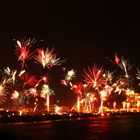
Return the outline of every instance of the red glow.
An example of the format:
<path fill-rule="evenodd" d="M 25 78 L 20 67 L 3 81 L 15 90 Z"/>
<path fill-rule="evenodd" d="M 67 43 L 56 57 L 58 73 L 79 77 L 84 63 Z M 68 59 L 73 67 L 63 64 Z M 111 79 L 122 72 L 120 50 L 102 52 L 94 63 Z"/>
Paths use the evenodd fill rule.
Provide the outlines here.
<path fill-rule="evenodd" d="M 115 57 L 115 60 L 114 60 L 116 64 L 119 64 L 120 60 L 120 59 L 117 55 L 116 53 L 114 57 Z"/>

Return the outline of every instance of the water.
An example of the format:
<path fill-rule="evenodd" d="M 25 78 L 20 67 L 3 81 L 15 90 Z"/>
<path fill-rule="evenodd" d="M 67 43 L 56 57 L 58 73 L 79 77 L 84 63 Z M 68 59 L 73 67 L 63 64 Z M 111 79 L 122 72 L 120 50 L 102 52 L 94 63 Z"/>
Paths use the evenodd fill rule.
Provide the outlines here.
<path fill-rule="evenodd" d="M 132 140 L 137 139 L 140 135 L 140 117 L 125 116 L 121 117 L 102 117 L 98 118 L 98 117 L 89 118 L 81 119 L 61 120 L 56 120 L 39 122 L 25 123 L 14 123 L 0 124 L 0 140 L 2 139 L 19 140 L 69 140 L 67 139 L 74 140 L 116 140 L 123 139 Z"/>

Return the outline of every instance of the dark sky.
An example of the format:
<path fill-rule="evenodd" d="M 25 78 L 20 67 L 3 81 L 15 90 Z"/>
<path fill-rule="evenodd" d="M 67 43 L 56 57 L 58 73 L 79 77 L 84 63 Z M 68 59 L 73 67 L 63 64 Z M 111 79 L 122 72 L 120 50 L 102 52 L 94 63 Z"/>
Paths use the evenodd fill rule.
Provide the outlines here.
<path fill-rule="evenodd" d="M 88 2 L 86 1 L 82 2 L 62 1 L 36 1 L 13 1 L 9 2 L 1 3 L 0 12 L 0 43 L 1 41 L 0 50 L 2 54 L 0 57 L 2 60 L 1 64 L 13 60 L 9 58 L 14 55 L 13 51 L 14 47 L 13 38 L 19 39 L 27 37 L 39 39 L 44 39 L 47 45 L 55 48 L 59 53 L 60 57 L 63 57 L 69 60 L 68 63 L 73 67 L 80 65 L 83 67 L 85 66 L 92 65 L 94 62 L 98 64 L 102 63 L 101 65 L 107 63 L 106 57 L 113 57 L 114 53 L 117 52 L 121 55 L 125 56 L 133 63 L 140 63 L 139 60 L 140 35 L 140 26 L 138 21 L 140 17 L 138 3 L 130 2 L 121 2 L 117 1 L 113 2 L 109 1 Z M 4 60 L 8 58 L 11 60 Z"/>
<path fill-rule="evenodd" d="M 132 1 L 131 2 L 127 1 L 124 2 L 120 1 L 104 1 L 100 0 L 95 2 L 81 1 L 63 1 L 43 0 L 46 2 L 36 0 L 32 1 L 15 1 L 11 0 L 0 4 L 0 53 L 1 51 L 0 60 L 0 68 L 4 67 L 8 65 L 15 67 L 17 59 L 15 55 L 14 56 L 15 43 L 12 39 L 35 38 L 38 40 L 45 40 L 39 47 L 48 47 L 46 46 L 54 47 L 58 53 L 58 56 L 67 60 L 64 65 L 77 70 L 80 75 L 83 71 L 84 67 L 91 66 L 95 63 L 98 65 L 103 66 L 107 69 L 111 70 L 115 67 L 105 58 L 107 57 L 112 58 L 116 52 L 121 56 L 125 56 L 130 62 L 140 68 L 140 29 L 139 19 L 140 17 L 139 4 Z"/>

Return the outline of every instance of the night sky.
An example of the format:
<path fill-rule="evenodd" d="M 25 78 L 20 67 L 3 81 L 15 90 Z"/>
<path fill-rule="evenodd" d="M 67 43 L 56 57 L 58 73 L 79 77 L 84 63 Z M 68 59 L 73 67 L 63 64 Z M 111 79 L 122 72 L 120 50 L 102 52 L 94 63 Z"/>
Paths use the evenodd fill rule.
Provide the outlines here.
<path fill-rule="evenodd" d="M 66 58 L 70 59 L 70 62 L 75 64 L 79 63 L 83 65 L 83 63 L 87 64 L 98 61 L 103 63 L 107 60 L 104 60 L 106 56 L 112 57 L 116 51 L 121 55 L 123 55 L 132 60 L 132 63 L 135 63 L 138 57 L 140 42 L 139 40 L 140 36 L 139 15 L 139 11 L 138 4 L 133 2 L 129 3 L 116 2 L 110 2 L 100 1 L 95 3 L 81 2 L 67 2 L 61 1 L 57 2 L 53 1 L 45 2 L 30 1 L 18 2 L 14 1 L 6 3 L 1 4 L 0 19 L 1 19 L 0 26 L 0 40 L 1 44 L 0 48 L 3 53 L 2 58 L 7 58 L 6 54 L 14 48 L 13 40 L 14 38 L 19 39 L 26 37 L 35 38 L 38 40 L 43 39 L 47 42 L 47 46 L 55 47 L 58 52 Z"/>
<path fill-rule="evenodd" d="M 95 63 L 100 66 L 104 66 L 106 70 L 107 69 L 111 70 L 115 67 L 105 58 L 108 57 L 112 59 L 115 53 L 117 53 L 121 56 L 125 56 L 129 61 L 137 67 L 140 67 L 140 61 L 139 57 L 140 49 L 140 26 L 139 21 L 140 15 L 139 8 L 139 4 L 132 1 L 121 2 L 117 1 L 112 2 L 108 1 L 87 2 L 87 1 L 82 2 L 62 1 L 46 1 L 44 2 L 35 0 L 33 1 L 20 1 L 13 1 L 1 3 L 0 12 L 0 53 L 1 51 L 0 60 L 0 66 L 1 68 L 9 65 L 13 67 L 16 65 L 17 58 L 14 54 L 15 43 L 13 39 L 34 38 L 38 40 L 45 40 L 39 47 L 53 47 L 58 52 L 58 56 L 67 60 L 63 67 L 67 67 L 76 69 L 76 71 L 81 73 L 86 66 L 91 66 Z"/>

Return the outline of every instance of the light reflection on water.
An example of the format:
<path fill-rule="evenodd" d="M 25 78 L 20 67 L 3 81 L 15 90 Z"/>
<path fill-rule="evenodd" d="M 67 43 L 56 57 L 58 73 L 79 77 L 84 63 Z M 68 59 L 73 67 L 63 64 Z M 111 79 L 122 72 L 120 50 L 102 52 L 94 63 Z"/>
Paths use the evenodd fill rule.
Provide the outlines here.
<path fill-rule="evenodd" d="M 103 117 L 99 118 L 95 117 L 93 118 L 79 119 L 64 120 L 46 121 L 40 122 L 20 123 L 14 123 L 0 124 L 0 137 L 5 137 L 5 139 L 10 137 L 10 140 L 39 140 L 52 140 L 59 139 L 64 140 L 62 139 L 81 140 L 115 140 L 124 139 L 131 140 L 135 139 L 140 136 L 140 117 L 136 117 L 132 116 L 134 117 Z"/>

